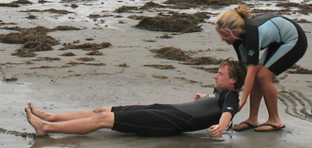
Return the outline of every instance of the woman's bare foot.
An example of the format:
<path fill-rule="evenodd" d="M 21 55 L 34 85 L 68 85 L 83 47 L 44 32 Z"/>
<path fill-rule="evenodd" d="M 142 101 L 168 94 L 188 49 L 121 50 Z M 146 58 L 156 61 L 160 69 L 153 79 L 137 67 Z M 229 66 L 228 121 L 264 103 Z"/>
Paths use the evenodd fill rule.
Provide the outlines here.
<path fill-rule="evenodd" d="M 36 135 L 39 136 L 44 136 L 48 134 L 44 131 L 43 127 L 44 125 L 44 121 L 43 121 L 39 118 L 32 114 L 32 112 L 28 109 L 30 108 L 25 108 L 25 110 L 27 117 L 28 122 L 34 127 L 36 131 Z"/>
<path fill-rule="evenodd" d="M 36 109 L 32 103 L 28 103 L 28 105 L 32 114 L 46 121 L 52 121 L 51 118 L 51 116 L 54 114 L 49 113 Z"/>

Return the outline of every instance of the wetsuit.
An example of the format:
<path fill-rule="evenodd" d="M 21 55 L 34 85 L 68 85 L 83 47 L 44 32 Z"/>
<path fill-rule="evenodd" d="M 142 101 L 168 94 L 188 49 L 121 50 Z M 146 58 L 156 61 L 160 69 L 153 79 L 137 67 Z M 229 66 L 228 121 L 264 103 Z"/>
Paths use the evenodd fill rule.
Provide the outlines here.
<path fill-rule="evenodd" d="M 230 112 L 233 118 L 238 110 L 238 92 L 228 90 L 224 89 L 215 88 L 214 93 L 206 97 L 201 98 L 191 102 L 178 104 L 161 104 L 143 105 L 121 106 L 117 106 L 112 108 L 112 112 L 114 112 L 115 118 L 115 122 L 112 130 L 128 133 L 134 133 L 145 136 L 168 136 L 178 134 L 183 132 L 194 131 L 203 129 L 208 128 L 212 125 L 220 123 L 218 122 L 223 112 Z"/>
<path fill-rule="evenodd" d="M 243 28 L 245 32 L 241 35 L 240 39 L 235 41 L 233 45 L 235 49 L 239 59 L 245 61 L 249 65 L 256 65 L 261 64 L 268 68 L 272 72 L 276 75 L 278 75 L 289 68 L 299 60 L 304 54 L 307 48 L 307 39 L 305 34 L 301 27 L 296 23 L 286 18 L 272 13 L 267 13 L 269 14 L 265 14 L 253 17 L 252 19 L 248 20 Z"/>

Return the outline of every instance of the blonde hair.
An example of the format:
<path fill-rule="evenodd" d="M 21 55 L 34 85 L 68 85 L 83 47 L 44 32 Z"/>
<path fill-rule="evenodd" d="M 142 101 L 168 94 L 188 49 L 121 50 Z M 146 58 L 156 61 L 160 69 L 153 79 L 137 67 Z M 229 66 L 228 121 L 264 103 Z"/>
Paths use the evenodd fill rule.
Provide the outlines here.
<path fill-rule="evenodd" d="M 215 23 L 216 27 L 216 29 L 220 29 L 230 33 L 233 37 L 239 39 L 233 33 L 233 32 L 238 31 L 243 31 L 241 28 L 249 18 L 249 12 L 246 6 L 241 5 L 233 10 L 227 10 L 220 14 Z"/>

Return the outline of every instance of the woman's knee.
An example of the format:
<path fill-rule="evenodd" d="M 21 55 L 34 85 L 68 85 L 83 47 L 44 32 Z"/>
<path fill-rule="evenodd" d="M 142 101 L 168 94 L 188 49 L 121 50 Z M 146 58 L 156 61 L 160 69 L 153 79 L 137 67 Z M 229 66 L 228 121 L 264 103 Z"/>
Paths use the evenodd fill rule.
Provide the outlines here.
<path fill-rule="evenodd" d="M 275 74 L 265 67 L 262 67 L 260 71 L 257 73 L 256 80 L 259 84 L 267 83 L 268 82 L 272 82 L 275 76 Z"/>

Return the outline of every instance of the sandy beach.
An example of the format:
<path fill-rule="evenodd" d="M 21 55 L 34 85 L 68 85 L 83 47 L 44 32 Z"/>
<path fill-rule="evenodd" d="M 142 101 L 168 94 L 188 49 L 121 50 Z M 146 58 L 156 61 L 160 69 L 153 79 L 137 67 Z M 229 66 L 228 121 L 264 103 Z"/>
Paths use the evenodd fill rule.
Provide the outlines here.
<path fill-rule="evenodd" d="M 312 97 L 312 80 L 311 74 L 302 74 L 286 72 L 278 76 L 276 86 L 279 92 L 279 113 L 286 128 L 280 131 L 267 133 L 259 133 L 252 130 L 241 132 L 231 132 L 223 135 L 222 139 L 211 139 L 208 130 L 199 131 L 171 137 L 140 137 L 135 135 L 120 133 L 106 129 L 102 129 L 87 135 L 52 134 L 45 137 L 32 136 L 35 131 L 31 125 L 27 122 L 24 110 L 28 102 L 32 102 L 39 109 L 53 113 L 61 113 L 85 110 L 92 110 L 104 106 L 139 104 L 188 102 L 192 100 L 197 92 L 210 94 L 214 88 L 208 86 L 214 85 L 213 73 L 198 68 L 194 65 L 183 64 L 181 61 L 158 58 L 149 50 L 167 47 L 175 47 L 194 57 L 212 57 L 218 59 L 225 59 L 230 57 L 237 59 L 235 52 L 232 47 L 221 40 L 210 20 L 200 24 L 203 30 L 199 32 L 181 33 L 158 31 L 151 31 L 132 27 L 138 24 L 139 20 L 129 19 L 129 15 L 143 15 L 142 12 L 122 13 L 114 13 L 106 8 L 110 1 L 84 2 L 75 2 L 79 7 L 75 9 L 67 6 L 73 3 L 42 3 L 42 10 L 54 7 L 60 9 L 66 9 L 76 14 L 58 14 L 46 12 L 21 12 L 21 10 L 39 9 L 37 0 L 33 5 L 22 5 L 18 7 L 0 7 L 1 17 L 0 34 L 6 34 L 17 31 L 5 29 L 4 27 L 13 27 L 30 28 L 38 26 L 53 28 L 61 25 L 74 26 L 82 29 L 78 30 L 58 30 L 47 33 L 60 43 L 52 46 L 54 50 L 44 51 L 36 51 L 34 57 L 22 57 L 11 54 L 24 45 L 22 44 L 0 43 L 0 77 L 4 79 L 0 83 L 0 96 L 1 100 L 0 111 L 0 147 L 38 148 L 47 147 L 79 147 L 136 148 L 211 148 L 251 148 L 274 147 L 288 148 L 299 147 L 306 148 L 311 147 Z M 61 50 L 65 44 L 81 44 L 90 42 L 95 43 L 109 42 L 111 46 L 99 50 L 103 55 L 87 55 L 90 51 L 79 49 L 71 49 Z M 296 64 L 308 70 L 312 70 L 311 62 L 312 52 L 311 46 L 309 46 L 305 56 Z M 234 123 L 239 123 L 247 118 L 249 111 L 248 103 L 234 118 Z M 111 14 L 113 16 L 94 19 L 81 16 L 88 11 L 105 15 Z M 300 23 L 306 34 L 311 45 L 312 36 L 311 31 L 312 23 Z M 267 111 L 262 100 L 259 117 L 259 121 L 264 123 L 267 119 Z M 159 14 L 158 8 L 146 10 L 145 15 Z M 160 69 L 149 65 L 171 65 L 173 69 Z M 213 68 L 219 65 L 198 65 L 208 68 Z M 35 15 L 38 19 L 26 19 L 30 14 Z M 138 1 L 124 2 L 119 5 L 138 3 Z M 64 53 L 75 53 L 75 56 L 64 56 Z M 160 38 L 166 34 L 173 38 Z M 234 4 L 225 8 L 234 8 Z M 82 59 L 92 59 L 87 61 Z M 216 12 L 220 12 L 219 8 Z"/>

